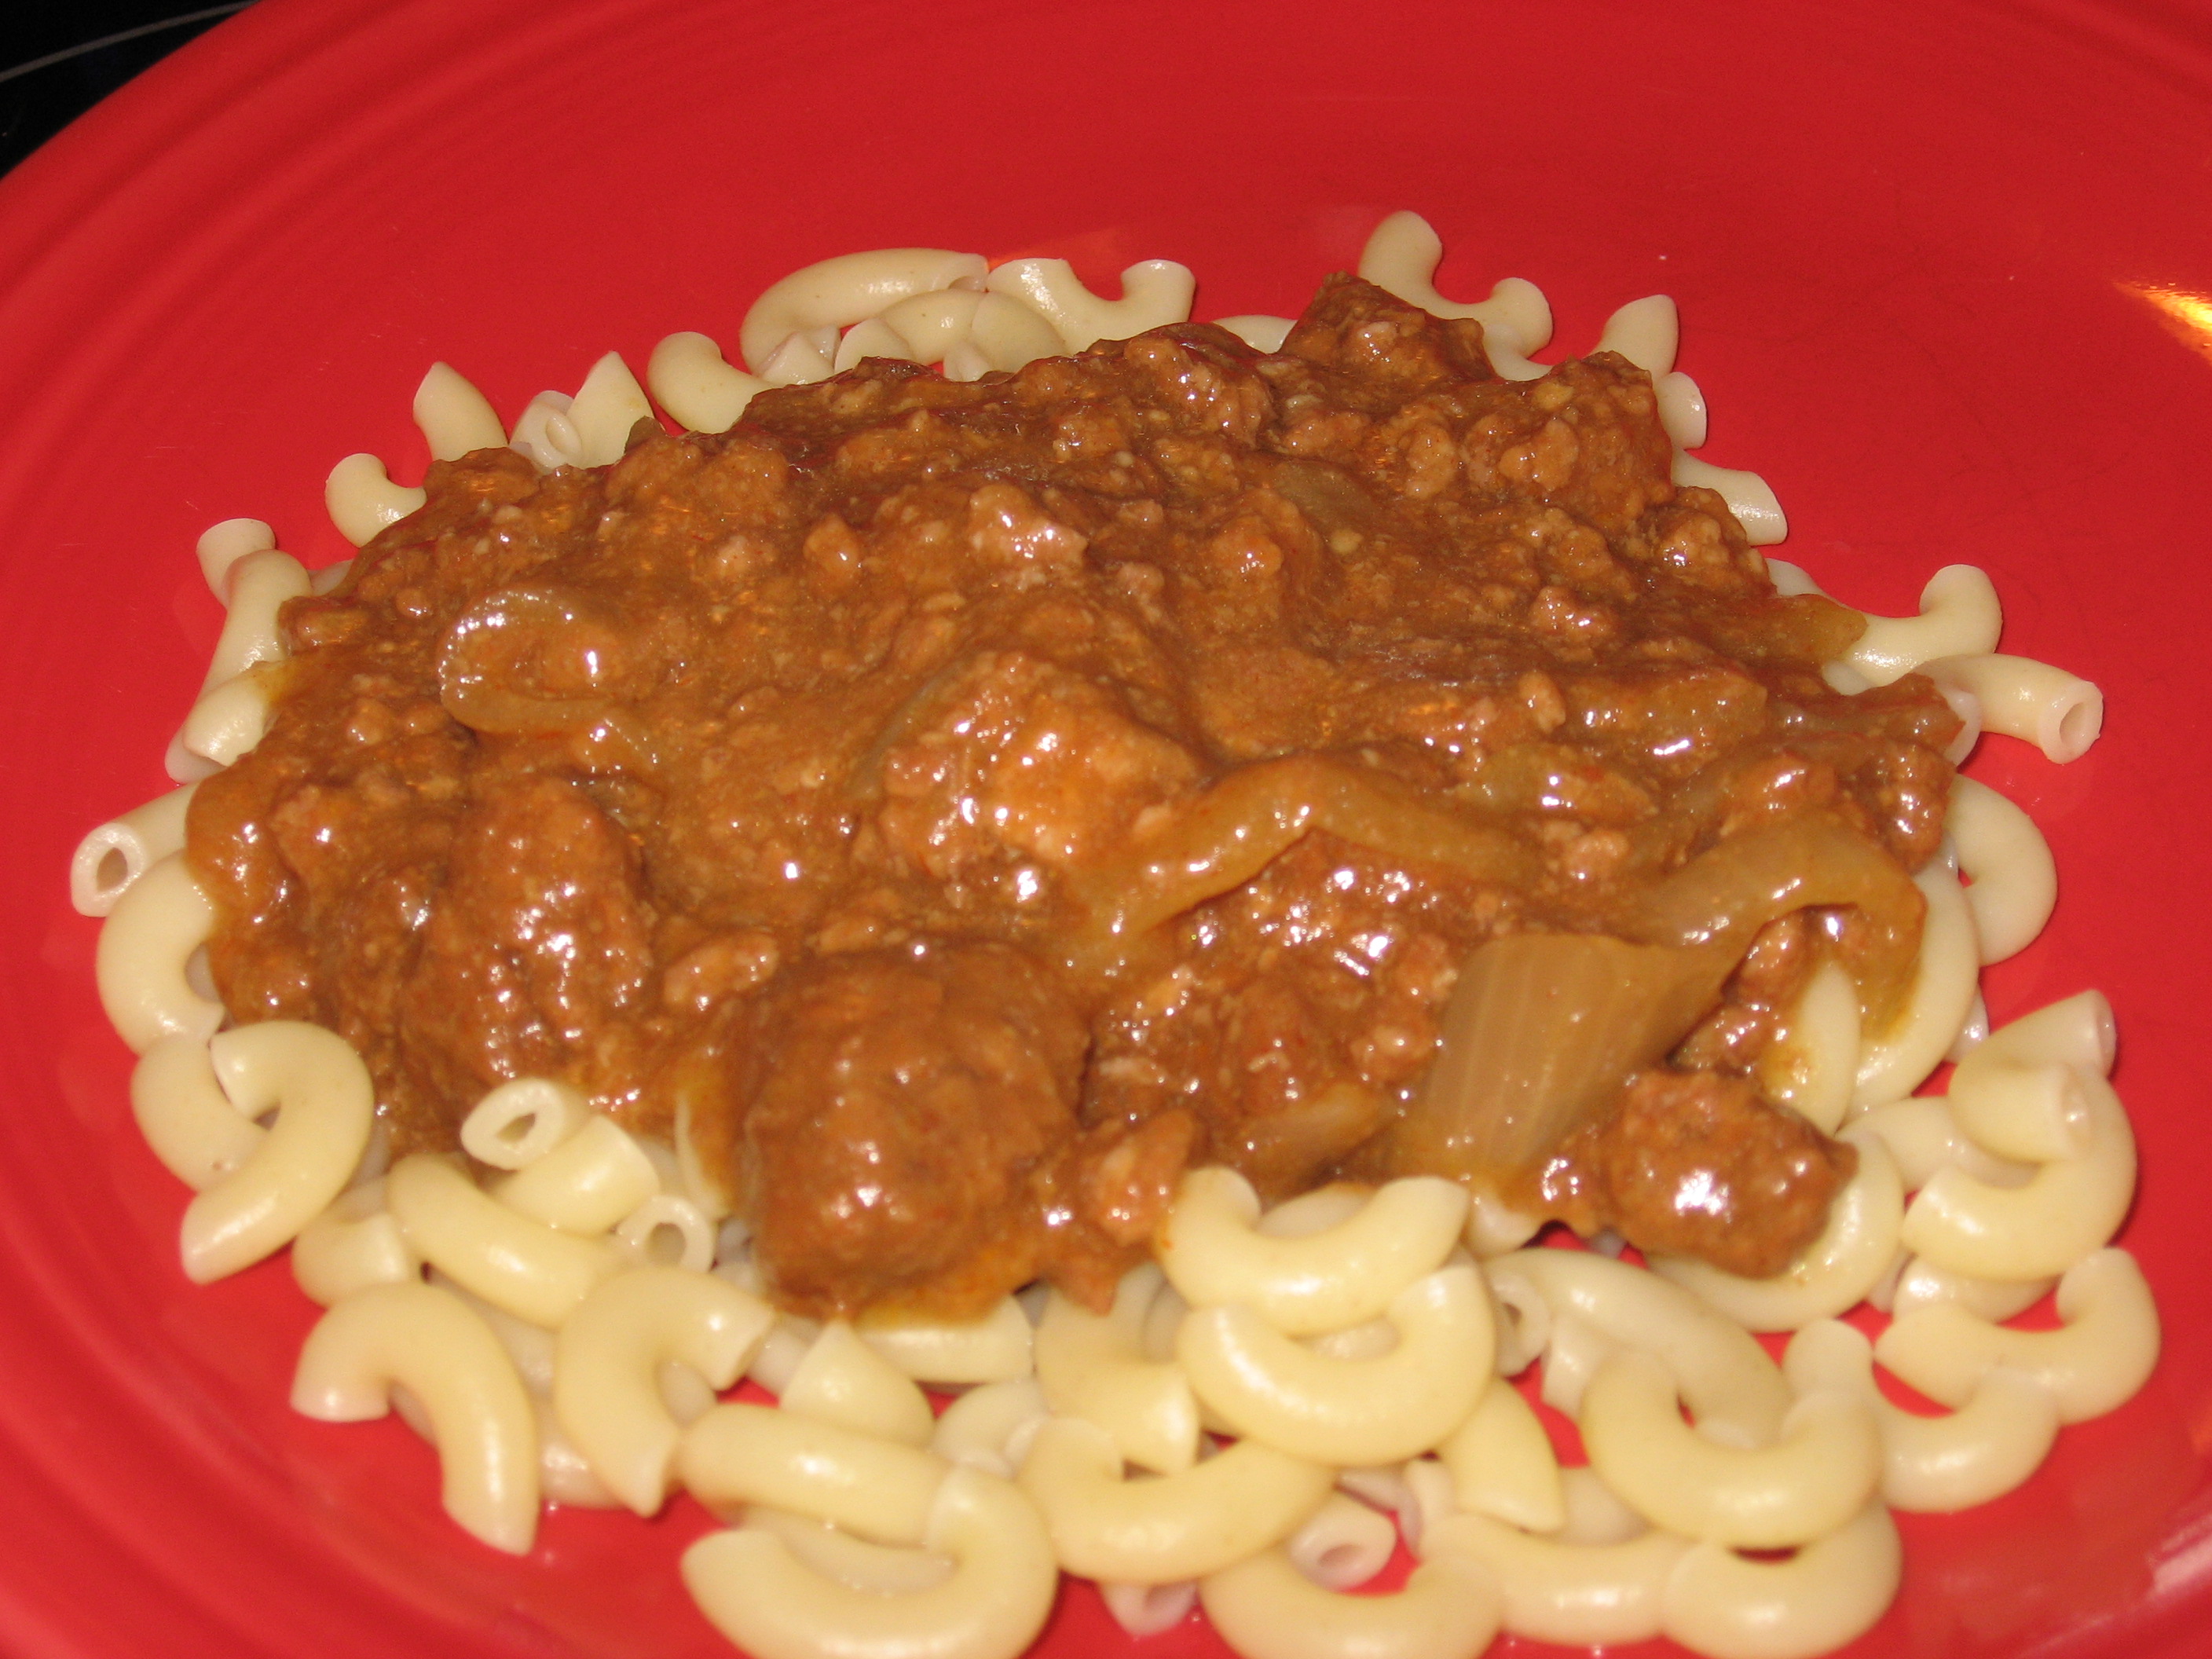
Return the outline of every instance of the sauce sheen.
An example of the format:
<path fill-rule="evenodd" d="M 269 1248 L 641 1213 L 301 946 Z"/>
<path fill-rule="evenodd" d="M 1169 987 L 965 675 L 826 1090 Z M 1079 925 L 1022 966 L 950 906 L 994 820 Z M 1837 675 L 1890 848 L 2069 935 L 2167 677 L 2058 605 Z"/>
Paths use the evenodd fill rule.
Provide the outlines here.
<path fill-rule="evenodd" d="M 641 1133 L 689 1135 L 742 1216 L 778 1299 L 816 1315 L 883 1305 L 970 1311 L 1042 1273 L 1095 1305 L 1144 1249 L 1184 1167 L 1227 1161 L 1273 1199 L 1353 1169 L 1417 1095 L 1460 964 L 1486 939 L 1523 930 L 1632 934 L 1691 862 L 1735 836 L 1803 825 L 1916 870 L 1940 840 L 1954 717 L 1923 678 L 1844 698 L 1819 677 L 1862 624 L 1819 596 L 1780 597 L 1718 496 L 1675 486 L 1648 377 L 1606 353 L 1516 384 L 1491 374 L 1476 323 L 1437 320 L 1353 278 L 1332 278 L 1276 356 L 1206 325 L 1178 325 L 965 385 L 887 362 L 759 397 L 727 434 L 645 433 L 614 466 L 544 473 L 506 449 L 431 467 L 426 507 L 377 537 L 335 592 L 292 601 L 275 720 L 261 744 L 195 797 L 189 854 L 220 915 L 210 964 L 234 1018 L 315 1020 L 362 1051 L 398 1146 L 443 1148 L 484 1091 L 517 1075 L 561 1078 Z M 1551 1213 L 1756 1268 L 1815 1232 L 1850 1155 L 1754 1097 L 1747 1077 L 1802 977 L 1827 952 L 1851 969 L 1876 1017 L 1897 1006 L 1919 911 L 1868 898 L 1769 921 L 1672 1064 L 1640 1073 L 1617 1110 L 1530 1178 Z"/>

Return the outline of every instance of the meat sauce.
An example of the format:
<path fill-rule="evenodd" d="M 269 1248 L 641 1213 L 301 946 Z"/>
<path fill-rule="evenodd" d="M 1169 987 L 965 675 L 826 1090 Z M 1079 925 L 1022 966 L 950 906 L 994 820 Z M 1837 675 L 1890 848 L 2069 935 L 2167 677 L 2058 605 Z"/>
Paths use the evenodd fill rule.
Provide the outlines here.
<path fill-rule="evenodd" d="M 796 1310 L 973 1310 L 1040 1274 L 1096 1304 L 1145 1247 L 1186 1166 L 1226 1161 L 1275 1198 L 1363 1166 L 1429 1070 L 1458 967 L 1486 940 L 1521 931 L 1601 932 L 1685 863 L 1751 827 L 1817 818 L 1914 870 L 1940 839 L 1954 718 L 1923 679 L 1843 698 L 1817 674 L 1862 624 L 1818 596 L 1781 597 L 1718 496 L 1675 486 L 1648 377 L 1607 353 L 1516 384 L 1491 373 L 1476 323 L 1437 320 L 1363 283 L 1334 277 L 1273 356 L 1207 325 L 1178 325 L 966 385 L 887 362 L 759 397 L 727 434 L 641 433 L 612 467 L 544 473 L 504 449 L 431 467 L 427 505 L 371 542 L 334 592 L 291 602 L 274 721 L 258 749 L 198 791 L 189 853 L 218 910 L 210 965 L 234 1018 L 315 1020 L 361 1049 L 397 1146 L 445 1148 L 484 1091 L 518 1075 L 563 1079 L 641 1133 L 685 1136 L 749 1227 L 772 1290 Z M 1919 915 L 1828 909 L 1770 922 L 1697 1030 L 1516 1190 L 1549 1214 L 1771 1273 L 1816 1231 L 1851 1158 L 1745 1081 L 1802 978 L 1825 952 L 1857 973 L 1869 1008 L 1894 1006 L 1899 988 L 1863 937 L 1917 938 Z"/>

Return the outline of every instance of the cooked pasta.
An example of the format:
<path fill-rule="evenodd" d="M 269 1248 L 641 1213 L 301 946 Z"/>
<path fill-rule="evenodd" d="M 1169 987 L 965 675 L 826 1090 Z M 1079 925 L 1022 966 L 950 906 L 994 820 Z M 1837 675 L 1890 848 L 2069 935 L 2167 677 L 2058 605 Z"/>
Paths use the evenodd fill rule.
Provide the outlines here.
<path fill-rule="evenodd" d="M 1547 1431 L 1528 1401 L 1504 1376 L 1492 1376 L 1476 1405 L 1458 1426 L 1437 1444 L 1437 1456 L 1452 1480 L 1456 1506 L 1538 1533 L 1556 1531 L 1566 1520 L 1562 1473 Z"/>
<path fill-rule="evenodd" d="M 824 1325 L 779 1393 L 781 1409 L 882 1438 L 926 1447 L 932 1444 L 936 1421 L 921 1388 L 858 1336 L 846 1322 L 835 1321 Z"/>
<path fill-rule="evenodd" d="M 1437 1526 L 1423 1528 L 1425 1547 L 1441 1534 L 1489 1566 L 1501 1590 L 1501 1626 L 1515 1636 L 1577 1646 L 1602 1647 L 1648 1640 L 1661 1633 L 1666 1589 L 1673 1571 L 1692 1547 L 1689 1540 L 1660 1530 L 1642 1530 L 1620 1542 L 1583 1542 L 1525 1530 L 1480 1513 L 1467 1511 L 1446 1516 Z"/>
<path fill-rule="evenodd" d="M 825 1653 L 881 1656 L 925 1654 L 949 1659 L 1012 1659 L 1031 1643 L 1050 1611 L 1058 1580 L 1054 1556 L 1034 1510 L 1016 1486 L 972 1469 L 960 1468 L 944 1477 L 921 1538 L 927 1548 L 951 1558 L 953 1569 L 941 1583 L 900 1594 L 858 1589 L 799 1559 L 781 1537 L 750 1527 L 708 1535 L 688 1549 L 682 1562 L 685 1583 L 712 1622 L 758 1659 L 811 1659 Z"/>
<path fill-rule="evenodd" d="M 535 1537 L 539 1506 L 536 1423 L 526 1393 L 495 1337 L 455 1296 L 432 1286 L 411 1282 L 368 1287 L 335 1304 L 311 1334 L 302 1352 L 292 1393 L 294 1409 L 326 1421 L 356 1421 L 385 1415 L 393 1386 L 404 1386 L 427 1415 L 443 1470 L 445 1507 L 459 1524 L 495 1548 L 525 1554 Z"/>
<path fill-rule="evenodd" d="M 207 1045 L 214 1076 L 242 1120 L 275 1114 L 268 1129 L 238 1161 L 201 1189 L 185 1212 L 179 1243 L 185 1272 L 198 1283 L 240 1271 L 289 1244 L 342 1192 L 359 1165 L 370 1141 L 374 1109 L 373 1086 L 367 1068 L 349 1045 L 319 1026 L 272 1019 L 220 1033 Z"/>
<path fill-rule="evenodd" d="M 684 1428 L 662 1400 L 657 1370 L 670 1361 L 690 1366 L 716 1391 L 732 1386 L 774 1320 L 769 1307 L 704 1271 L 646 1267 L 614 1276 L 596 1287 L 559 1326 L 552 1398 L 562 1426 L 596 1474 L 635 1511 L 649 1516 L 662 1506 Z"/>
<path fill-rule="evenodd" d="M 71 899 L 81 915 L 106 917 L 129 887 L 157 862 L 184 848 L 185 817 L 194 785 L 186 784 L 95 828 L 84 837 L 73 857 L 70 870 Z"/>
<path fill-rule="evenodd" d="M 1159 1267 L 1146 1263 L 1123 1277 L 1108 1313 L 1096 1316 L 1056 1291 L 1049 1295 L 1035 1337 L 1036 1378 L 1052 1412 L 1091 1422 L 1112 1434 L 1126 1461 L 1162 1474 L 1191 1468 L 1199 1451 L 1200 1419 L 1197 1399 L 1180 1364 L 1151 1358 L 1145 1350 L 1144 1327 L 1164 1282 Z"/>
<path fill-rule="evenodd" d="M 1990 1030 L 1978 969 L 2026 948 L 2057 896 L 2049 848 L 2002 795 L 1960 778 L 1949 795 L 1947 850 L 1905 876 L 1863 850 L 1786 872 L 1799 911 L 1763 912 L 1759 927 L 1801 913 L 1926 908 L 1918 930 L 1875 941 L 1898 969 L 1893 1006 L 1872 977 L 1825 950 L 1763 1017 L 1772 1037 L 1748 1067 L 1765 1100 L 1850 1151 L 1823 1221 L 1775 1273 L 1650 1250 L 1649 1269 L 1591 1250 L 1527 1248 L 1546 1218 L 1487 1179 L 1358 1168 L 1364 1180 L 1264 1185 L 1226 1164 L 1176 1167 L 1149 1213 L 1117 1241 L 1134 1265 L 1084 1288 L 991 1285 L 973 1317 L 880 1305 L 855 1314 L 794 1297 L 757 1214 L 720 1188 L 687 1098 L 664 1121 L 623 1121 L 554 1068 L 508 1067 L 466 1110 L 455 1107 L 460 1159 L 374 1139 L 374 1082 L 356 1050 L 331 1032 L 292 1020 L 225 1027 L 198 958 L 217 926 L 188 854 L 189 785 L 95 829 L 71 863 L 77 908 L 104 919 L 100 994 L 112 1024 L 139 1056 L 132 1107 L 149 1146 L 196 1195 L 185 1217 L 182 1258 L 197 1280 L 238 1270 L 289 1243 L 300 1287 L 327 1310 L 309 1337 L 293 1390 L 300 1411 L 331 1421 L 380 1415 L 396 1403 L 434 1443 L 459 1524 L 497 1549 L 530 1549 L 542 1500 L 657 1511 L 679 1488 L 728 1525 L 685 1553 L 682 1574 L 708 1618 L 760 1659 L 1012 1659 L 1036 1638 L 1061 1571 L 1096 1579 L 1113 1618 L 1133 1635 L 1178 1623 L 1195 1601 L 1244 1659 L 1472 1659 L 1498 1632 L 1608 1646 L 1663 1636 L 1714 1659 L 1796 1659 L 1850 1641 L 1881 1617 L 1899 1581 L 1893 1510 L 1953 1510 L 1989 1501 L 2032 1477 L 2063 1425 L 2114 1409 L 2149 1376 L 2160 1329 L 2140 1269 L 2112 1241 L 2135 1192 L 2135 1139 L 2116 1092 L 2111 1009 L 2094 992 Z M 432 455 L 551 474 L 608 466 L 658 428 L 655 404 L 689 431 L 736 428 L 753 398 L 849 370 L 864 360 L 932 367 L 964 382 L 1188 319 L 1194 280 L 1180 264 L 1147 260 L 1123 271 L 1119 298 L 1091 292 L 1065 262 L 894 248 L 823 260 L 771 287 L 738 333 L 742 368 L 703 334 L 659 343 L 641 385 L 611 352 L 573 395 L 545 392 L 508 426 L 458 371 L 434 364 L 413 410 Z M 1334 755 L 1285 753 L 1125 825 L 1083 888 L 1070 961 L 1110 968 L 1136 960 L 1131 943 L 1256 879 L 1316 834 L 1380 856 L 1445 867 L 1475 885 L 1528 878 L 1536 860 L 1497 827 Z M 1958 760 L 1982 732 L 2077 757 L 2096 735 L 2102 700 L 2093 685 L 1997 647 L 2002 621 L 1993 585 L 1978 568 L 1940 570 L 1918 615 L 1869 618 L 1846 648 L 1813 658 L 1831 685 L 1855 696 L 1923 674 L 1960 717 L 1942 728 Z M 200 776 L 251 754 L 270 722 L 286 605 L 324 591 L 256 520 L 228 520 L 201 538 L 204 571 L 229 607 L 202 694 L 172 755 Z M 483 730 L 574 737 L 652 763 L 651 734 L 629 722 L 606 678 L 626 672 L 586 605 L 550 589 L 514 589 L 514 614 L 555 628 L 575 684 L 542 663 L 441 662 L 441 696 L 469 704 Z M 1687 453 L 1705 438 L 1702 393 L 1675 368 L 1679 324 L 1662 297 L 1620 308 L 1599 348 L 1632 364 L 1674 485 L 1718 491 L 1753 545 L 1780 539 L 1778 502 L 1757 477 Z M 1384 220 L 1359 262 L 1367 280 L 1440 318 L 1473 319 L 1491 368 L 1522 386 L 1547 380 L 1549 307 L 1517 277 L 1457 304 L 1434 287 L 1443 248 L 1418 216 Z M 1729 972 L 1748 973 L 1753 932 L 1690 857 L 1608 942 L 1665 958 L 1705 999 Z M 1038 570 L 1081 556 L 1085 538 L 994 485 L 964 534 Z M 343 459 L 328 478 L 333 520 L 356 545 L 428 499 L 373 455 Z M 776 949 L 759 930 L 702 945 L 660 993 L 670 1000 L 770 978 Z M 1363 535 L 1313 474 L 1291 477 L 1340 552 Z M 1769 861 L 1845 844 L 1747 834 L 1724 854 Z M 1349 1084 L 1318 1092 L 1308 1132 L 1376 1109 Z M 1547 736 L 1568 718 L 1559 687 L 1543 676 L 1515 689 Z M 927 683 L 890 729 L 903 741 L 953 695 L 943 675 Z M 1223 325 L 1265 352 L 1282 349 L 1288 319 L 1224 319 Z M 1881 1395 L 1878 1366 L 1950 1409 L 1900 1412 Z M 1546 1410 L 1573 1420 L 1588 1468 L 1561 1468 Z M 1388 1595 L 1368 1589 L 1402 1539 L 1419 1564 Z M 853 580 L 851 548 L 807 546 L 823 580 Z M 1499 467 L 1542 468 L 1560 442 L 1548 427 Z M 1644 986 L 1655 957 L 1606 957 L 1597 976 Z M 1879 1340 L 1838 1322 L 1869 1300 L 1894 1316 Z M 2056 1330 L 2003 1322 L 2056 1287 Z M 1187 991 L 1170 974 L 1147 994 L 1171 1018 Z M 1946 1096 L 1914 1093 L 1948 1057 L 1958 1062 Z M 1814 594 L 1809 576 L 1772 564 L 1775 588 Z M 1005 1030 L 973 1037 L 969 1063 L 988 1067 Z M 1795 1333 L 1778 1367 L 1752 1332 Z M 749 1376 L 777 1406 L 722 1397 Z M 508 612 L 477 617 L 478 639 L 499 638 Z M 793 773 L 776 787 L 817 789 L 828 775 Z"/>

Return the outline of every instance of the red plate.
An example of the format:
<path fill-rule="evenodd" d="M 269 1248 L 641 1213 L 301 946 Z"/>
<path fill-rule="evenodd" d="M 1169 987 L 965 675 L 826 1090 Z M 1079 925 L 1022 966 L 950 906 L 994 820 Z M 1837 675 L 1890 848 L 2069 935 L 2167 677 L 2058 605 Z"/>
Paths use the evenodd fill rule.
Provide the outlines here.
<path fill-rule="evenodd" d="M 2212 429 L 2211 51 L 2197 8 L 2079 3 L 1494 6 L 1388 0 L 1302 16 L 1280 5 L 1122 0 L 1036 9 L 990 0 L 775 0 L 742 8 L 695 0 L 265 0 L 154 70 L 0 184 L 0 550 L 13 650 L 0 664 L 8 721 L 0 1177 L 0 1648 L 42 1656 L 701 1656 L 726 1651 L 679 1589 L 674 1556 L 704 1520 L 555 1514 L 529 1560 L 497 1558 L 443 1521 L 431 1454 L 396 1425 L 329 1428 L 288 1413 L 288 1375 L 312 1311 L 278 1263 L 196 1291 L 174 1265 L 183 1194 L 138 1144 L 125 1098 L 129 1066 L 90 989 L 94 927 L 67 908 L 64 866 L 83 830 L 162 787 L 158 757 L 197 686 L 219 618 L 191 555 L 198 531 L 229 514 L 264 516 L 312 563 L 344 550 L 319 509 L 321 477 L 340 454 L 371 448 L 410 477 L 424 459 L 408 399 L 433 357 L 454 362 L 508 414 L 614 346 L 635 363 L 679 327 L 731 338 L 749 298 L 795 265 L 857 247 L 912 243 L 1068 256 L 1094 281 L 1146 256 L 1182 258 L 1201 274 L 1200 316 L 1291 309 L 1389 208 L 1421 210 L 1445 235 L 1447 292 L 1522 273 L 1550 292 L 1565 348 L 1585 349 L 1614 304 L 1660 289 L 1681 301 L 1686 367 L 1717 409 L 1708 459 L 1763 470 L 1792 514 L 1789 553 L 1843 597 L 1893 611 L 1944 562 L 1988 566 L 2008 604 L 2007 645 L 2101 681 L 2111 702 L 2103 744 L 2070 769 L 1992 738 L 1973 769 L 2039 812 L 2066 886 L 2046 939 L 1990 981 L 2000 1018 L 2091 984 L 2116 1003 L 2145 1175 L 2127 1235 L 2161 1302 L 2167 1353 L 2146 1392 L 2109 1419 L 2071 1430 L 2029 1488 L 1966 1517 L 1910 1519 L 1904 1593 L 1859 1652 L 1923 1655 L 2194 1653 L 2212 1601 L 2212 1283 L 2196 1179 L 2209 1164 L 2198 965 L 2208 932 L 2206 443 Z M 1085 1591 L 1068 1593 L 1046 1652 L 1130 1651 Z M 1219 1652 L 1194 1626 L 1145 1652 Z"/>

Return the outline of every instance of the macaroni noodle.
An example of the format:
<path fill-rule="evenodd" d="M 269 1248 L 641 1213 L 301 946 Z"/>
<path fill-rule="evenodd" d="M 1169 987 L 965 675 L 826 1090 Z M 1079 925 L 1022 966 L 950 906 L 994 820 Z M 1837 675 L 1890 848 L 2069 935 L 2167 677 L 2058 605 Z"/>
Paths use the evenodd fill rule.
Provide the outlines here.
<path fill-rule="evenodd" d="M 1059 1578 L 1052 1552 L 1033 1508 L 1017 1487 L 972 1469 L 958 1468 L 944 1477 L 921 1534 L 927 1548 L 951 1558 L 952 1570 L 941 1583 L 895 1595 L 853 1589 L 800 1562 L 781 1536 L 752 1526 L 711 1534 L 690 1547 L 683 1558 L 684 1582 L 712 1623 L 757 1659 L 815 1659 L 830 1653 L 860 1659 L 1012 1659 L 1031 1643 L 1051 1608 Z"/>
<path fill-rule="evenodd" d="M 1471 1659 L 1488 1645 L 1499 1626 L 1500 1593 L 1496 1580 L 1474 1553 L 1440 1540 L 1395 1595 L 1351 1595 L 1313 1582 L 1280 1547 L 1261 1552 L 1200 1581 L 1200 1601 L 1223 1638 L 1244 1659 Z"/>
<path fill-rule="evenodd" d="M 1036 1285 L 969 1322 L 872 1311 L 851 1322 L 776 1313 L 762 1291 L 778 1266 L 708 1176 L 680 1100 L 671 1146 L 623 1126 L 561 1076 L 518 1076 L 487 1091 L 460 1122 L 460 1161 L 416 1151 L 386 1170 L 368 1066 L 332 1031 L 279 1019 L 230 1028 L 200 969 L 216 908 L 185 860 L 189 784 L 94 829 L 71 860 L 71 901 L 96 917 L 101 1002 L 137 1061 L 131 1106 L 149 1146 L 195 1194 L 181 1231 L 185 1273 L 209 1280 L 291 1245 L 293 1274 L 325 1311 L 301 1352 L 292 1403 L 325 1421 L 403 1413 L 436 1444 L 448 1513 L 494 1548 L 527 1552 L 542 1500 L 657 1512 L 678 1484 L 731 1525 L 685 1551 L 683 1579 L 709 1621 L 759 1659 L 1013 1659 L 1044 1626 L 1061 1570 L 1090 1575 L 1124 1630 L 1164 1630 L 1197 1601 L 1244 1659 L 1473 1659 L 1497 1633 L 1599 1646 L 1666 1636 L 1714 1659 L 1796 1659 L 1853 1640 L 1889 1605 L 1901 1568 L 1890 1511 L 1971 1508 L 2027 1480 L 2064 1425 L 2112 1410 L 2144 1383 L 2160 1344 L 2156 1310 L 2132 1257 L 2110 1246 L 2136 1187 L 2135 1138 L 2114 1091 L 2112 1010 L 2088 991 L 1990 1030 L 1978 975 L 2037 937 L 2057 898 L 2050 848 L 2017 805 L 1963 777 L 1948 797 L 1946 848 L 1914 877 L 1927 913 L 1903 1013 L 1869 1030 L 1846 954 L 1820 949 L 1751 1066 L 1761 1094 L 1857 1151 L 1819 1237 L 1766 1279 L 1655 1253 L 1646 1271 L 1595 1251 L 1525 1248 L 1542 1224 L 1490 1193 L 1435 1176 L 1322 1186 L 1264 1211 L 1251 1182 L 1226 1166 L 1184 1170 L 1150 1243 L 1103 1314 Z M 1192 273 L 1166 259 L 1128 266 L 1118 300 L 1091 293 L 1066 263 L 908 247 L 823 259 L 763 292 L 739 326 L 740 369 L 703 333 L 664 337 L 638 379 L 610 351 L 574 394 L 541 392 L 507 429 L 476 386 L 443 362 L 424 374 L 412 414 L 437 460 L 506 446 L 544 471 L 616 463 L 663 410 L 695 433 L 728 431 L 757 394 L 888 356 L 967 380 L 1190 318 Z M 1989 577 L 1963 564 L 1937 571 L 1912 617 L 1876 617 L 1822 672 L 1846 695 L 1925 673 L 1962 719 L 1955 762 L 1987 731 L 2077 757 L 2102 721 L 2098 689 L 2049 665 L 1996 653 L 2002 617 Z M 287 603 L 325 591 L 257 520 L 228 520 L 199 538 L 200 565 L 228 616 L 171 768 L 196 779 L 237 762 L 266 735 Z M 1787 529 L 1762 479 L 1705 462 L 1705 400 L 1674 364 L 1680 329 L 1673 301 L 1656 295 L 1616 309 L 1598 343 L 1647 373 L 1676 485 L 1717 489 L 1757 546 Z M 1541 291 L 1515 277 L 1467 305 L 1437 293 L 1442 241 L 1418 216 L 1395 213 L 1375 229 L 1360 275 L 1439 316 L 1475 319 L 1500 376 L 1539 380 L 1553 318 Z M 1411 855 L 1482 867 L 1489 842 L 1455 819 L 1353 779 L 1254 831 L 1231 810 L 1195 857 L 1251 874 L 1310 829 L 1388 817 Z M 427 501 L 362 453 L 332 469 L 325 498 L 340 532 L 361 545 Z M 1165 854 L 1146 865 L 1158 895 L 1117 900 L 1109 932 L 1132 932 L 1188 906 Z M 1565 1469 L 1516 1377 L 1534 1365 L 1542 1401 L 1576 1420 L 1589 1465 Z M 1420 1559 L 1401 1591 L 1361 1595 L 1402 1535 Z M 1222 324 L 1262 351 L 1283 345 L 1290 319 L 1254 314 Z M 1951 1410 L 1927 1418 L 1884 1399 L 1876 1365 Z M 2055 1285 L 2059 1329 L 2004 1327 Z M 1865 1300 L 1893 1316 L 1874 1342 L 1838 1319 Z M 781 1397 L 775 1407 L 719 1399 L 744 1374 Z M 1772 561 L 1778 592 L 1818 592 L 1802 570 Z M 1293 760 L 1249 769 L 1263 781 L 1318 775 Z M 1795 1331 L 1780 1368 L 1751 1333 Z M 1911 1094 L 1949 1057 L 1948 1096 Z M 935 1415 L 920 1383 L 966 1390 Z"/>
<path fill-rule="evenodd" d="M 763 1338 L 775 1316 L 767 1305 L 705 1272 L 646 1267 L 616 1275 L 586 1295 L 557 1331 L 552 1400 L 560 1424 L 601 1480 L 629 1508 L 647 1516 L 657 1511 L 665 1499 L 682 1429 L 662 1400 L 657 1371 L 672 1360 L 693 1368 L 715 1392 L 732 1387 Z"/>
<path fill-rule="evenodd" d="M 207 1046 L 216 1079 L 241 1118 L 252 1120 L 274 1109 L 275 1122 L 239 1163 L 201 1190 L 185 1210 L 180 1243 L 184 1270 L 199 1284 L 239 1271 L 289 1243 L 343 1189 L 370 1141 L 374 1093 L 366 1066 L 348 1043 L 319 1027 L 290 1021 L 270 1021 L 220 1033 Z"/>
<path fill-rule="evenodd" d="M 453 1294 L 432 1286 L 411 1283 L 372 1286 L 342 1300 L 323 1316 L 302 1349 L 290 1401 L 295 1411 L 333 1423 L 359 1421 L 385 1415 L 393 1387 L 404 1387 L 426 1413 L 441 1462 L 444 1506 L 458 1524 L 495 1549 L 526 1554 L 534 1540 L 539 1505 L 538 1436 L 533 1409 L 513 1365 L 488 1328 Z"/>

